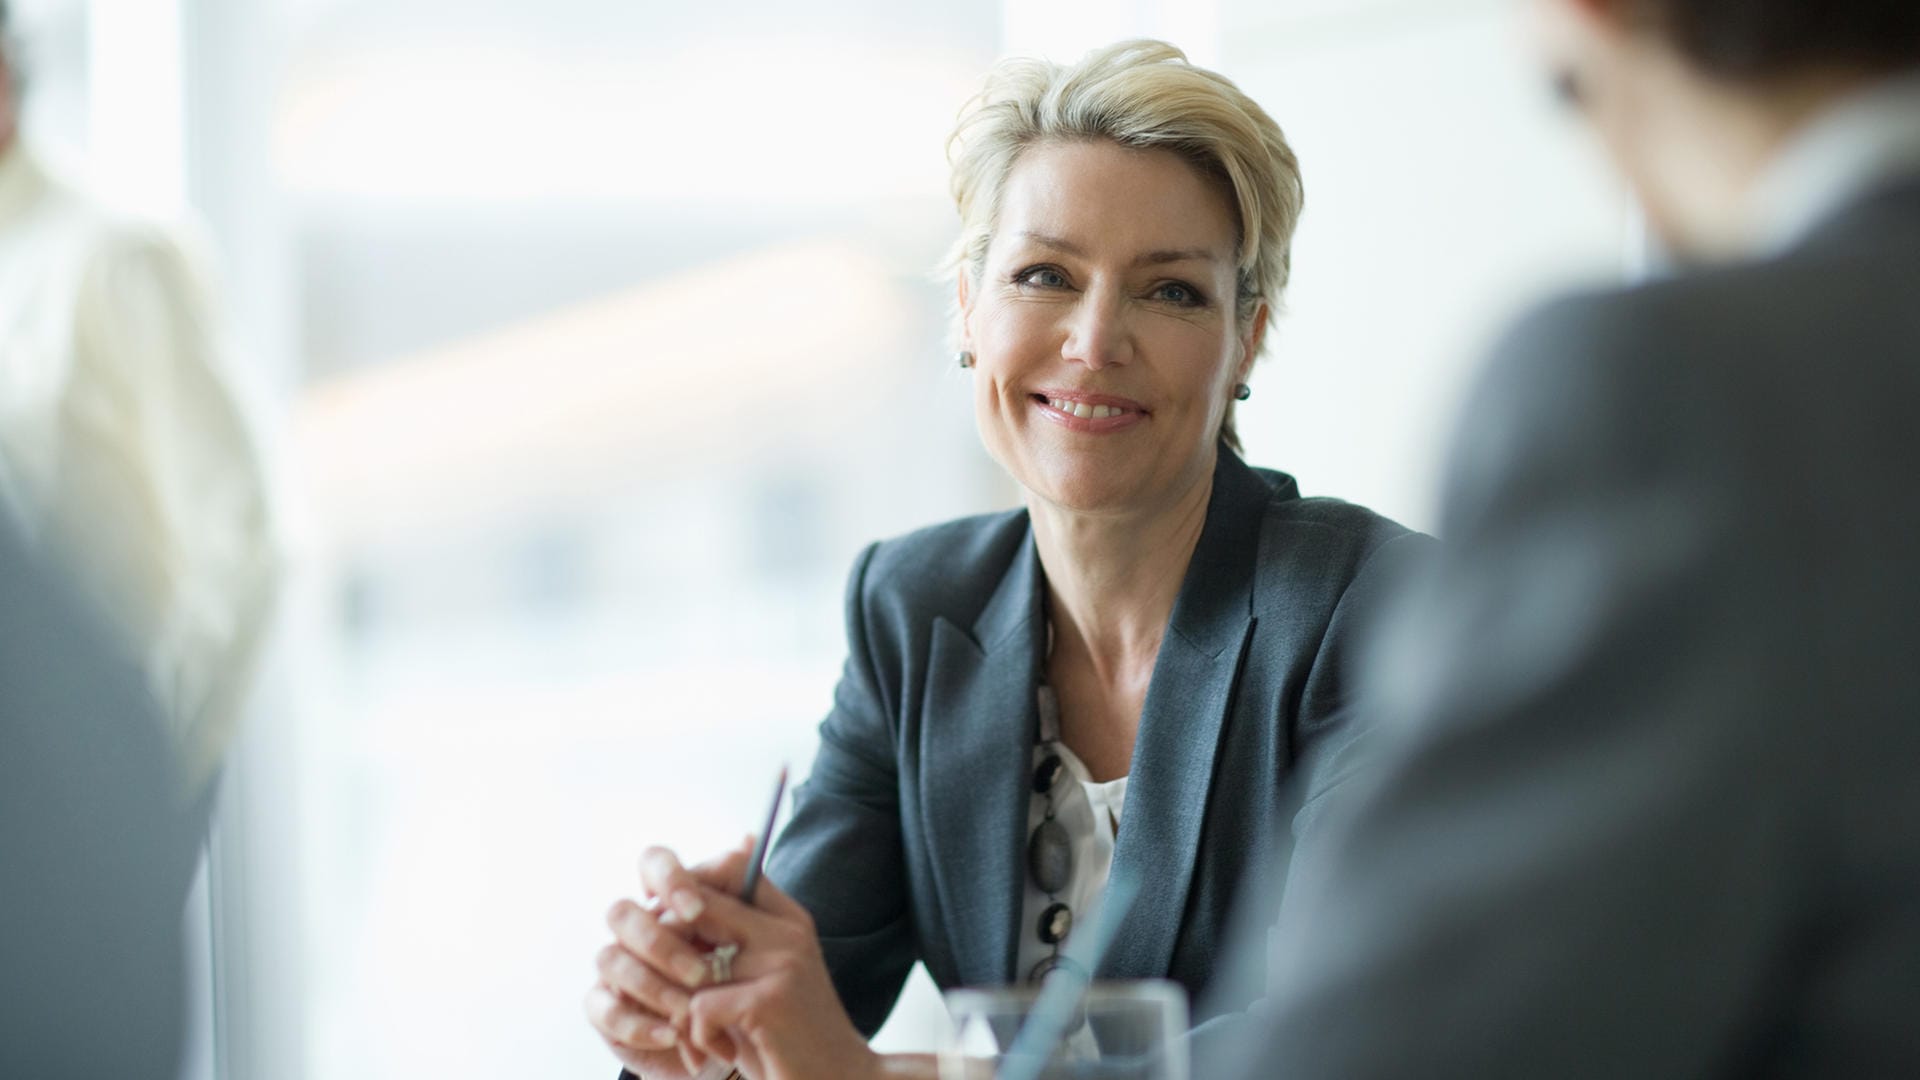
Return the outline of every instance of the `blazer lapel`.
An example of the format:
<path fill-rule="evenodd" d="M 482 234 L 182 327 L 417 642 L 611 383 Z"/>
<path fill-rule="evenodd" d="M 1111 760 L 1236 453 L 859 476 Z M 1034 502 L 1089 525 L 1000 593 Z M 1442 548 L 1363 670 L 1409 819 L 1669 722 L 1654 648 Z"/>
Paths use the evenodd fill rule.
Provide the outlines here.
<path fill-rule="evenodd" d="M 1166 976 L 1184 918 L 1191 881 L 1202 852 L 1201 842 L 1218 749 L 1235 694 L 1253 622 L 1254 575 L 1265 508 L 1274 492 L 1223 445 L 1206 522 L 1164 638 L 1144 707 L 1131 766 L 1128 796 L 1116 842 L 1112 875 L 1130 875 L 1143 883 L 1142 891 L 1099 975 L 1118 978 L 1157 978 Z"/>
<path fill-rule="evenodd" d="M 962 985 L 1002 985 L 1013 982 L 1017 957 L 1017 926 L 1022 908 L 1024 830 L 1028 811 L 1027 780 L 1037 724 L 1036 686 L 1043 641 L 1041 606 L 1042 576 L 1030 533 L 971 632 L 939 618 L 933 626 L 925 703 L 943 714 L 922 716 L 920 758 L 926 772 L 928 845 L 955 952 L 954 959 Z"/>

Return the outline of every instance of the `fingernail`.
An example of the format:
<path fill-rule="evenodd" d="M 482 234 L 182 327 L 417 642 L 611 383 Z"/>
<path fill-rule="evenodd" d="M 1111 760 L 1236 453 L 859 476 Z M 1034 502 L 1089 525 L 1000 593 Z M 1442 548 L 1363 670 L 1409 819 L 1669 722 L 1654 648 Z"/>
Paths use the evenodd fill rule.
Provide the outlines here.
<path fill-rule="evenodd" d="M 671 897 L 671 903 L 674 909 L 684 920 L 691 921 L 698 919 L 704 910 L 704 903 L 696 894 L 689 890 L 683 890 L 674 891 Z"/>
<path fill-rule="evenodd" d="M 662 1000 L 676 1022 L 683 1018 L 690 1007 L 690 998 L 677 990 L 669 988 L 662 992 Z"/>
<path fill-rule="evenodd" d="M 658 1044 L 666 1046 L 672 1046 L 676 1044 L 679 1035 L 672 1027 L 660 1026 L 653 1029 L 652 1033 L 654 1041 Z"/>
<path fill-rule="evenodd" d="M 679 962 L 678 968 L 686 985 L 698 987 L 706 974 L 706 966 L 697 959 L 685 958 Z"/>
<path fill-rule="evenodd" d="M 663 877 L 674 869 L 673 860 L 664 852 L 651 852 L 642 861 L 642 871 L 650 871 Z"/>

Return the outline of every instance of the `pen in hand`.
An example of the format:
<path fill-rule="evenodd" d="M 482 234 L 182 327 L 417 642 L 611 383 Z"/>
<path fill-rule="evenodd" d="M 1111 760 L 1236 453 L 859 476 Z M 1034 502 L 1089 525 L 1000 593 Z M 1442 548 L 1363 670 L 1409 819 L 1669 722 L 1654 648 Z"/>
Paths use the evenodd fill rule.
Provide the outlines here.
<path fill-rule="evenodd" d="M 740 897 L 743 902 L 752 905 L 759 882 L 786 786 L 788 775 L 787 767 L 783 765 L 779 771 L 774 791 L 764 824 L 750 856 Z"/>

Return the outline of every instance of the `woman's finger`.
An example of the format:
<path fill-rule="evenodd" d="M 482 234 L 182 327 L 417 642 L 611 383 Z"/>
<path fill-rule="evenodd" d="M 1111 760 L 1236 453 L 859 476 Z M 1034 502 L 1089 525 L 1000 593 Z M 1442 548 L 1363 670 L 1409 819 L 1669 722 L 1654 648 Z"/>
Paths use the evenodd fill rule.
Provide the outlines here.
<path fill-rule="evenodd" d="M 748 1044 L 729 1030 L 711 1036 L 704 1042 L 696 1042 L 689 1036 L 683 1038 L 684 1044 L 708 1056 L 729 1062 L 751 1075 L 756 1074 L 757 1070 L 746 1068 L 746 1064 L 741 1058 Z"/>
<path fill-rule="evenodd" d="M 590 1023 L 611 1047 L 639 1051 L 658 1051 L 672 1048 L 681 1042 L 679 1034 L 665 1019 L 648 1011 L 604 984 L 595 983 L 585 998 L 585 1011 Z"/>
<path fill-rule="evenodd" d="M 737 895 L 744 882 L 746 867 L 751 854 L 752 841 L 750 837 L 745 844 L 698 864 L 692 871 L 693 875 L 699 882 L 707 887 Z"/>
<path fill-rule="evenodd" d="M 630 1050 L 622 1046 L 609 1043 L 609 1047 L 619 1064 L 628 1072 L 637 1077 L 644 1075 L 644 1070 L 647 1063 L 646 1055 L 641 1052 Z"/>
<path fill-rule="evenodd" d="M 804 906 L 780 889 L 772 880 L 763 876 L 758 883 L 753 902 L 754 906 L 779 918 L 811 923 L 811 915 Z"/>
<path fill-rule="evenodd" d="M 768 1076 L 768 1071 L 762 1057 L 750 1039 L 736 1029 L 729 1029 L 726 1034 L 733 1046 L 734 1052 L 728 1059 L 745 1075 L 753 1077 Z"/>
<path fill-rule="evenodd" d="M 639 871 L 643 890 L 648 899 L 658 901 L 675 912 L 683 919 L 690 922 L 697 918 L 700 913 L 699 889 L 701 884 L 700 878 L 684 867 L 671 849 L 656 846 L 645 849 L 639 860 Z"/>
<path fill-rule="evenodd" d="M 743 884 L 753 841 L 749 837 L 744 844 L 700 863 L 690 869 L 680 869 L 671 852 L 658 848 L 649 849 L 642 857 L 642 876 L 651 896 L 661 897 L 664 908 L 674 913 L 677 921 L 694 922 L 703 906 L 700 886 L 737 895 Z"/>
<path fill-rule="evenodd" d="M 688 990 L 696 989 L 706 979 L 708 970 L 704 955 L 682 936 L 680 929 L 663 926 L 659 917 L 630 900 L 621 900 L 608 912 L 607 922 L 621 947 L 658 973 Z"/>
<path fill-rule="evenodd" d="M 765 958 L 768 953 L 812 934 L 811 923 L 792 918 L 783 918 L 746 904 L 733 895 L 713 889 L 703 889 L 703 913 L 688 926 L 704 941 L 737 945 L 739 951 L 732 965 L 733 979 L 750 978 L 766 970 L 766 964 L 756 962 L 747 967 L 741 966 L 751 957 Z"/>
<path fill-rule="evenodd" d="M 705 1066 L 707 1055 L 693 1046 L 687 1040 L 682 1040 L 677 1047 L 680 1058 L 690 1077 L 699 1077 Z"/>
<path fill-rule="evenodd" d="M 697 995 L 691 1010 L 687 1042 L 713 1056 L 735 1060 L 739 1052 L 733 1032 L 751 1033 L 755 1024 L 754 1011 L 767 995 L 767 989 L 750 984 L 730 984 L 712 988 Z M 740 1041 L 751 1042 L 750 1035 Z"/>
<path fill-rule="evenodd" d="M 690 1003 L 689 994 L 659 975 L 617 943 L 610 943 L 596 956 L 596 965 L 602 983 L 678 1026 L 685 1020 Z"/>

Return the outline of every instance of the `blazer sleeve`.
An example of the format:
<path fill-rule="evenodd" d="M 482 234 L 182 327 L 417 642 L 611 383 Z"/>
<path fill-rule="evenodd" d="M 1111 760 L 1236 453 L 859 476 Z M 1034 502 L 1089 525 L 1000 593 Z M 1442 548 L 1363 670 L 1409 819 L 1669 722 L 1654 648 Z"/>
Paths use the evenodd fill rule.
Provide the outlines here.
<path fill-rule="evenodd" d="M 768 875 L 807 908 L 816 924 L 829 971 L 842 1002 L 857 1029 L 870 1038 L 887 1018 L 918 955 L 909 903 L 895 747 L 898 664 L 889 672 L 876 659 L 873 595 L 879 586 L 871 580 L 878 544 L 858 557 L 846 592 L 848 655 L 830 712 L 820 727 L 820 744 L 808 780 L 796 791 L 793 814 L 769 858 Z"/>
<path fill-rule="evenodd" d="M 1778 838 L 1794 813 L 1789 799 L 1751 800 L 1746 793 L 1795 791 L 1759 718 L 1780 707 L 1761 639 L 1782 589 L 1740 555 L 1763 504 L 1740 484 L 1755 449 L 1717 425 L 1723 388 L 1690 373 L 1680 332 L 1625 320 L 1590 300 L 1548 311 L 1511 337 L 1471 404 L 1446 489 L 1444 547 L 1431 574 L 1400 605 L 1367 670 L 1373 746 L 1361 785 L 1295 862 L 1306 861 L 1274 934 L 1271 1014 L 1238 1075 L 1378 1077 L 1709 1075 L 1741 1068 L 1702 1052 L 1734 1045 L 1739 1016 L 1756 1014 L 1771 982 L 1763 947 L 1787 914 Z"/>

